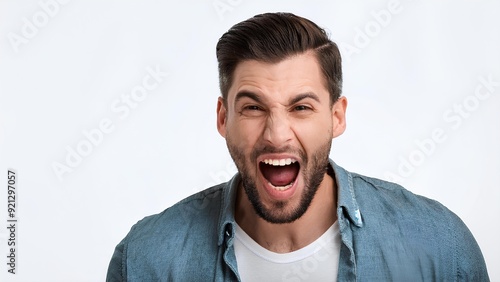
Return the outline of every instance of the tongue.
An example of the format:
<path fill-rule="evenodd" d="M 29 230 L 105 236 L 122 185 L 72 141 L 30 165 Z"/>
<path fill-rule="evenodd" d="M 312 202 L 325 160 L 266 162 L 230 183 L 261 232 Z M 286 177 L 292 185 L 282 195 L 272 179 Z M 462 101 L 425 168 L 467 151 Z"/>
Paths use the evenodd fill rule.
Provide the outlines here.
<path fill-rule="evenodd" d="M 297 162 L 293 164 L 284 166 L 274 166 L 261 163 L 260 167 L 263 175 L 272 185 L 277 186 L 286 186 L 294 181 L 298 173 L 299 167 Z"/>

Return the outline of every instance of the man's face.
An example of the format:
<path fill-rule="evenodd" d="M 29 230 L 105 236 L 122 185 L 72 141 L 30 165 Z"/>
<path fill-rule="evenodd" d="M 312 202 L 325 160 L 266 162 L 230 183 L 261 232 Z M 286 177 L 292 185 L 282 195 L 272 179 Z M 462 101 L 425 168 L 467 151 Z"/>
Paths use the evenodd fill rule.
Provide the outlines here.
<path fill-rule="evenodd" d="M 272 223 L 287 223 L 292 222 L 304 214 L 311 202 L 326 173 L 332 138 L 342 134 L 345 128 L 345 116 L 346 100 L 342 97 L 332 106 L 320 67 L 313 53 L 306 53 L 294 56 L 275 64 L 266 63 L 253 60 L 241 62 L 235 69 L 233 82 L 229 90 L 226 103 L 220 98 L 218 102 L 217 115 L 218 130 L 226 139 L 229 151 L 241 175 L 243 187 L 252 205 L 259 216 Z"/>

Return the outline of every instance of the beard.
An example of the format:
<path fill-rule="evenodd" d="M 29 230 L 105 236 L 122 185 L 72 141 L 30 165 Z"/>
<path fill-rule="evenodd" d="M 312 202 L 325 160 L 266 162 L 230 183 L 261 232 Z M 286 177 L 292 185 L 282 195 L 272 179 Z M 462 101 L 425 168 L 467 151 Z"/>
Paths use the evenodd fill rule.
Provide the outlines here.
<path fill-rule="evenodd" d="M 300 218 L 308 209 L 323 179 L 329 164 L 329 154 L 331 147 L 332 140 L 330 139 L 319 147 L 312 155 L 310 159 L 307 156 L 304 151 L 295 149 L 288 147 L 278 149 L 271 147 L 257 147 L 253 149 L 250 155 L 250 163 L 255 163 L 258 156 L 265 153 L 274 153 L 293 152 L 298 154 L 302 160 L 300 174 L 301 172 L 304 180 L 304 188 L 300 196 L 298 205 L 294 205 L 291 201 L 287 200 L 273 201 L 269 207 L 265 206 L 260 197 L 255 182 L 257 175 L 253 178 L 250 175 L 246 160 L 242 150 L 230 142 L 230 139 L 226 139 L 228 148 L 231 156 L 237 167 L 241 177 L 244 190 L 257 215 L 270 223 L 279 224 L 290 223 Z M 256 174 L 260 173 L 257 168 Z"/>

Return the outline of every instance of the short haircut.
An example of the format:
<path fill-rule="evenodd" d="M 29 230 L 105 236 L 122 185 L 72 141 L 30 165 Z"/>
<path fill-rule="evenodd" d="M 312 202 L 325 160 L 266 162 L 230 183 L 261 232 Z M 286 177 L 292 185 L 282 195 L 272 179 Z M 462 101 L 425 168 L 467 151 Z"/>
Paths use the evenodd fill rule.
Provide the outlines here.
<path fill-rule="evenodd" d="M 219 39 L 216 49 L 218 63 L 220 91 L 226 104 L 229 89 L 233 81 L 234 72 L 238 64 L 244 61 L 253 60 L 269 63 L 277 63 L 294 55 L 299 55 L 312 49 L 318 61 L 325 79 L 325 87 L 329 90 L 331 106 L 341 96 L 342 80 L 341 57 L 337 45 L 330 40 L 326 31 L 308 19 L 300 17 L 290 13 L 265 13 L 253 17 L 237 24 L 232 27 Z"/>

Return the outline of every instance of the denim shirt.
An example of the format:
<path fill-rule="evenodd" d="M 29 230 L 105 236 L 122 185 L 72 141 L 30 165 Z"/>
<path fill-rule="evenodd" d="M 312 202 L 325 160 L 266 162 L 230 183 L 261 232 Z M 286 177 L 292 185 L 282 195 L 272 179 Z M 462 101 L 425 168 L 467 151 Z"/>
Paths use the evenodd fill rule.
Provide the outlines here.
<path fill-rule="evenodd" d="M 485 263 L 479 247 L 470 231 L 458 217 L 438 202 L 413 194 L 396 184 L 348 172 L 331 161 L 338 189 L 338 205 L 337 212 L 342 241 L 340 251 L 337 281 L 489 281 Z M 146 217 L 134 225 L 126 237 L 117 245 L 108 269 L 107 281 L 240 281 L 233 243 L 235 230 L 234 208 L 236 191 L 241 178 L 237 173 L 229 182 L 223 183 L 188 197 L 159 214 Z M 308 278 L 306 271 L 283 277 L 283 281 L 301 281 Z"/>

